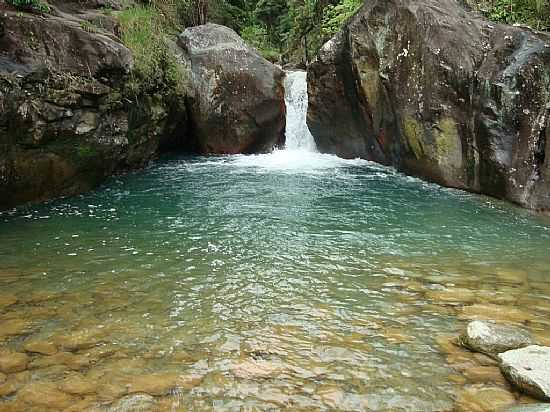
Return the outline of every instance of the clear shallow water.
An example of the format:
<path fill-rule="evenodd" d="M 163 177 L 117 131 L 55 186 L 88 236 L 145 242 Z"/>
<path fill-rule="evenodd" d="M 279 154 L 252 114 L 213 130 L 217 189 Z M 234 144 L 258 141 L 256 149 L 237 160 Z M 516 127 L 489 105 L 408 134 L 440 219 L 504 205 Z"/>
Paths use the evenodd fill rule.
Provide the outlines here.
<path fill-rule="evenodd" d="M 85 393 L 72 393 L 70 399 L 105 409 L 128 392 L 147 392 L 156 396 L 156 410 L 391 410 L 422 411 L 451 410 L 465 388 L 478 385 L 465 370 L 479 366 L 466 355 L 445 349 L 446 336 L 456 335 L 468 319 L 486 317 L 521 324 L 546 343 L 550 336 L 550 220 L 500 202 L 434 186 L 364 161 L 347 161 L 330 156 L 296 151 L 281 151 L 271 155 L 165 159 L 142 172 L 115 179 L 91 194 L 1 214 L 0 219 L 0 340 L 9 350 L 22 351 L 27 342 L 50 342 L 67 355 L 32 355 L 30 364 L 17 383 L 17 391 L 0 398 L 0 410 L 29 410 L 27 385 L 61 385 L 65 380 L 86 382 L 92 387 Z M 506 387 L 492 381 L 482 387 Z"/>

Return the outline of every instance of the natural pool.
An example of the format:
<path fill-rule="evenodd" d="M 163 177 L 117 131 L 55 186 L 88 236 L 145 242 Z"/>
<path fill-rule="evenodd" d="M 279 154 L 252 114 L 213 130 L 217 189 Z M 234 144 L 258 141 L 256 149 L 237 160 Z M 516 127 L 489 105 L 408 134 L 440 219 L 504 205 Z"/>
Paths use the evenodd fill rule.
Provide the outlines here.
<path fill-rule="evenodd" d="M 0 351 L 41 350 L 29 355 L 23 371 L 0 376 L 0 411 L 93 410 L 305 410 L 439 411 L 444 410 L 483 410 L 483 405 L 531 401 L 511 391 L 488 360 L 450 346 L 448 337 L 457 335 L 468 319 L 489 318 L 524 325 L 542 343 L 550 343 L 550 220 L 498 201 L 428 184 L 364 161 L 349 161 L 314 153 L 283 151 L 271 155 L 219 157 L 185 157 L 165 159 L 138 173 L 113 179 L 96 191 L 82 196 L 0 214 Z M 132 397 L 128 393 L 152 394 Z"/>

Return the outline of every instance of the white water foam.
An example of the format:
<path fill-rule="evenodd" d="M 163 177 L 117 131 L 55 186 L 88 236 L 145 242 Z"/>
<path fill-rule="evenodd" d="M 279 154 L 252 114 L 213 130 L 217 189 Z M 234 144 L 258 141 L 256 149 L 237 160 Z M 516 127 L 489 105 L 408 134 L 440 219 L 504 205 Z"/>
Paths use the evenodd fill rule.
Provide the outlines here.
<path fill-rule="evenodd" d="M 287 113 L 286 114 L 286 145 L 285 150 L 290 151 L 317 152 L 317 148 L 313 137 L 307 125 L 308 94 L 307 89 L 307 72 L 297 71 L 292 72 L 288 72 L 285 79 L 285 100 Z"/>
<path fill-rule="evenodd" d="M 332 155 L 319 153 L 306 121 L 308 104 L 307 81 L 307 73 L 303 71 L 286 72 L 285 84 L 286 122 L 286 144 L 284 150 L 276 150 L 269 154 L 253 155 L 244 156 L 240 155 L 231 157 L 229 164 L 240 167 L 254 167 L 269 170 L 277 170 L 299 172 L 312 172 L 317 170 L 330 169 L 369 163 L 361 159 L 348 160 Z"/>

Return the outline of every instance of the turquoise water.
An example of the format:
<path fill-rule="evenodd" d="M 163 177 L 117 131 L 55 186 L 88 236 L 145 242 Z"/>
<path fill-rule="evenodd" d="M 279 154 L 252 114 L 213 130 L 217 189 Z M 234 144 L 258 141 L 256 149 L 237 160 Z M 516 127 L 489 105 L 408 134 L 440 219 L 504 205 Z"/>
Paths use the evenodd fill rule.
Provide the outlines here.
<path fill-rule="evenodd" d="M 5 346 L 18 352 L 30 341 L 47 341 L 72 354 L 88 356 L 92 363 L 81 367 L 39 365 L 44 355 L 33 355 L 26 382 L 58 382 L 70 372 L 98 384 L 108 382 L 126 389 L 137 376 L 171 373 L 193 378 L 191 384 L 175 385 L 166 394 L 152 393 L 167 410 L 232 410 L 247 409 L 331 410 L 450 410 L 466 382 L 448 377 L 459 374 L 438 345 L 439 337 L 457 334 L 467 319 L 495 315 L 485 307 L 502 309 L 504 319 L 522 324 L 542 339 L 548 338 L 550 306 L 550 220 L 496 200 L 435 186 L 364 161 L 346 161 L 325 155 L 290 151 L 258 156 L 169 158 L 151 165 L 147 170 L 114 179 L 92 193 L 0 214 L 0 295 L 15 295 L 17 302 L 0 309 L 0 322 L 24 319 L 24 329 L 2 337 Z M 105 408 L 125 391 L 109 397 L 98 386 L 94 392 L 74 397 Z M 5 404 L 18 405 L 20 391 L 0 398 Z M 65 344 L 69 338 L 77 339 L 81 346 Z"/>

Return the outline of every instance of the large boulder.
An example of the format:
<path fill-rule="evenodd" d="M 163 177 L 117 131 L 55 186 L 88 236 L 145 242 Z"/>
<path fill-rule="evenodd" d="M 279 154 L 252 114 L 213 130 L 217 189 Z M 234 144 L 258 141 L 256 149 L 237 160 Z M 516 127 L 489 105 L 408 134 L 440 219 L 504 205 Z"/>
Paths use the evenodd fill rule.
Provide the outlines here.
<path fill-rule="evenodd" d="M 461 345 L 475 352 L 480 352 L 495 358 L 500 353 L 528 346 L 534 343 L 529 333 L 521 328 L 498 324 L 494 322 L 484 321 L 472 321 L 467 326 L 465 330 L 460 336 L 459 341 Z"/>
<path fill-rule="evenodd" d="M 135 98 L 125 91 L 134 67 L 132 54 L 112 33 L 99 28 L 93 30 L 76 16 L 41 16 L 4 9 L 0 15 L 0 210 L 30 201 L 38 201 L 64 195 L 72 195 L 91 189 L 108 176 L 118 171 L 142 166 L 155 156 L 161 143 L 185 129 L 180 125 L 185 123 L 185 100 L 167 99 L 164 93 L 152 93 Z M 174 111 L 183 111 L 183 115 L 173 115 Z M 182 119 L 179 124 L 172 119 Z"/>
<path fill-rule="evenodd" d="M 284 143 L 285 111 L 283 78 L 284 74 L 280 69 L 263 58 L 253 49 L 247 46 L 233 30 L 213 23 L 186 29 L 179 37 L 178 44 L 185 52 L 191 66 L 192 98 L 190 104 L 190 114 L 194 135 L 195 145 L 194 150 L 201 153 L 214 154 L 225 154 L 267 152 Z"/>
<path fill-rule="evenodd" d="M 541 400 L 550 401 L 550 347 L 546 347 L 534 345 L 525 348 L 508 351 L 499 355 L 501 370 L 508 380 L 522 391 Z"/>
<path fill-rule="evenodd" d="M 546 145 L 550 132 L 550 36 L 525 28 L 490 23 L 479 16 L 464 10 L 456 0 L 374 0 L 367 2 L 345 28 L 323 47 L 308 71 L 309 95 L 308 124 L 320 150 L 346 157 L 361 157 L 394 166 L 407 173 L 448 186 L 484 193 L 536 209 L 550 209 L 550 145 Z"/>

